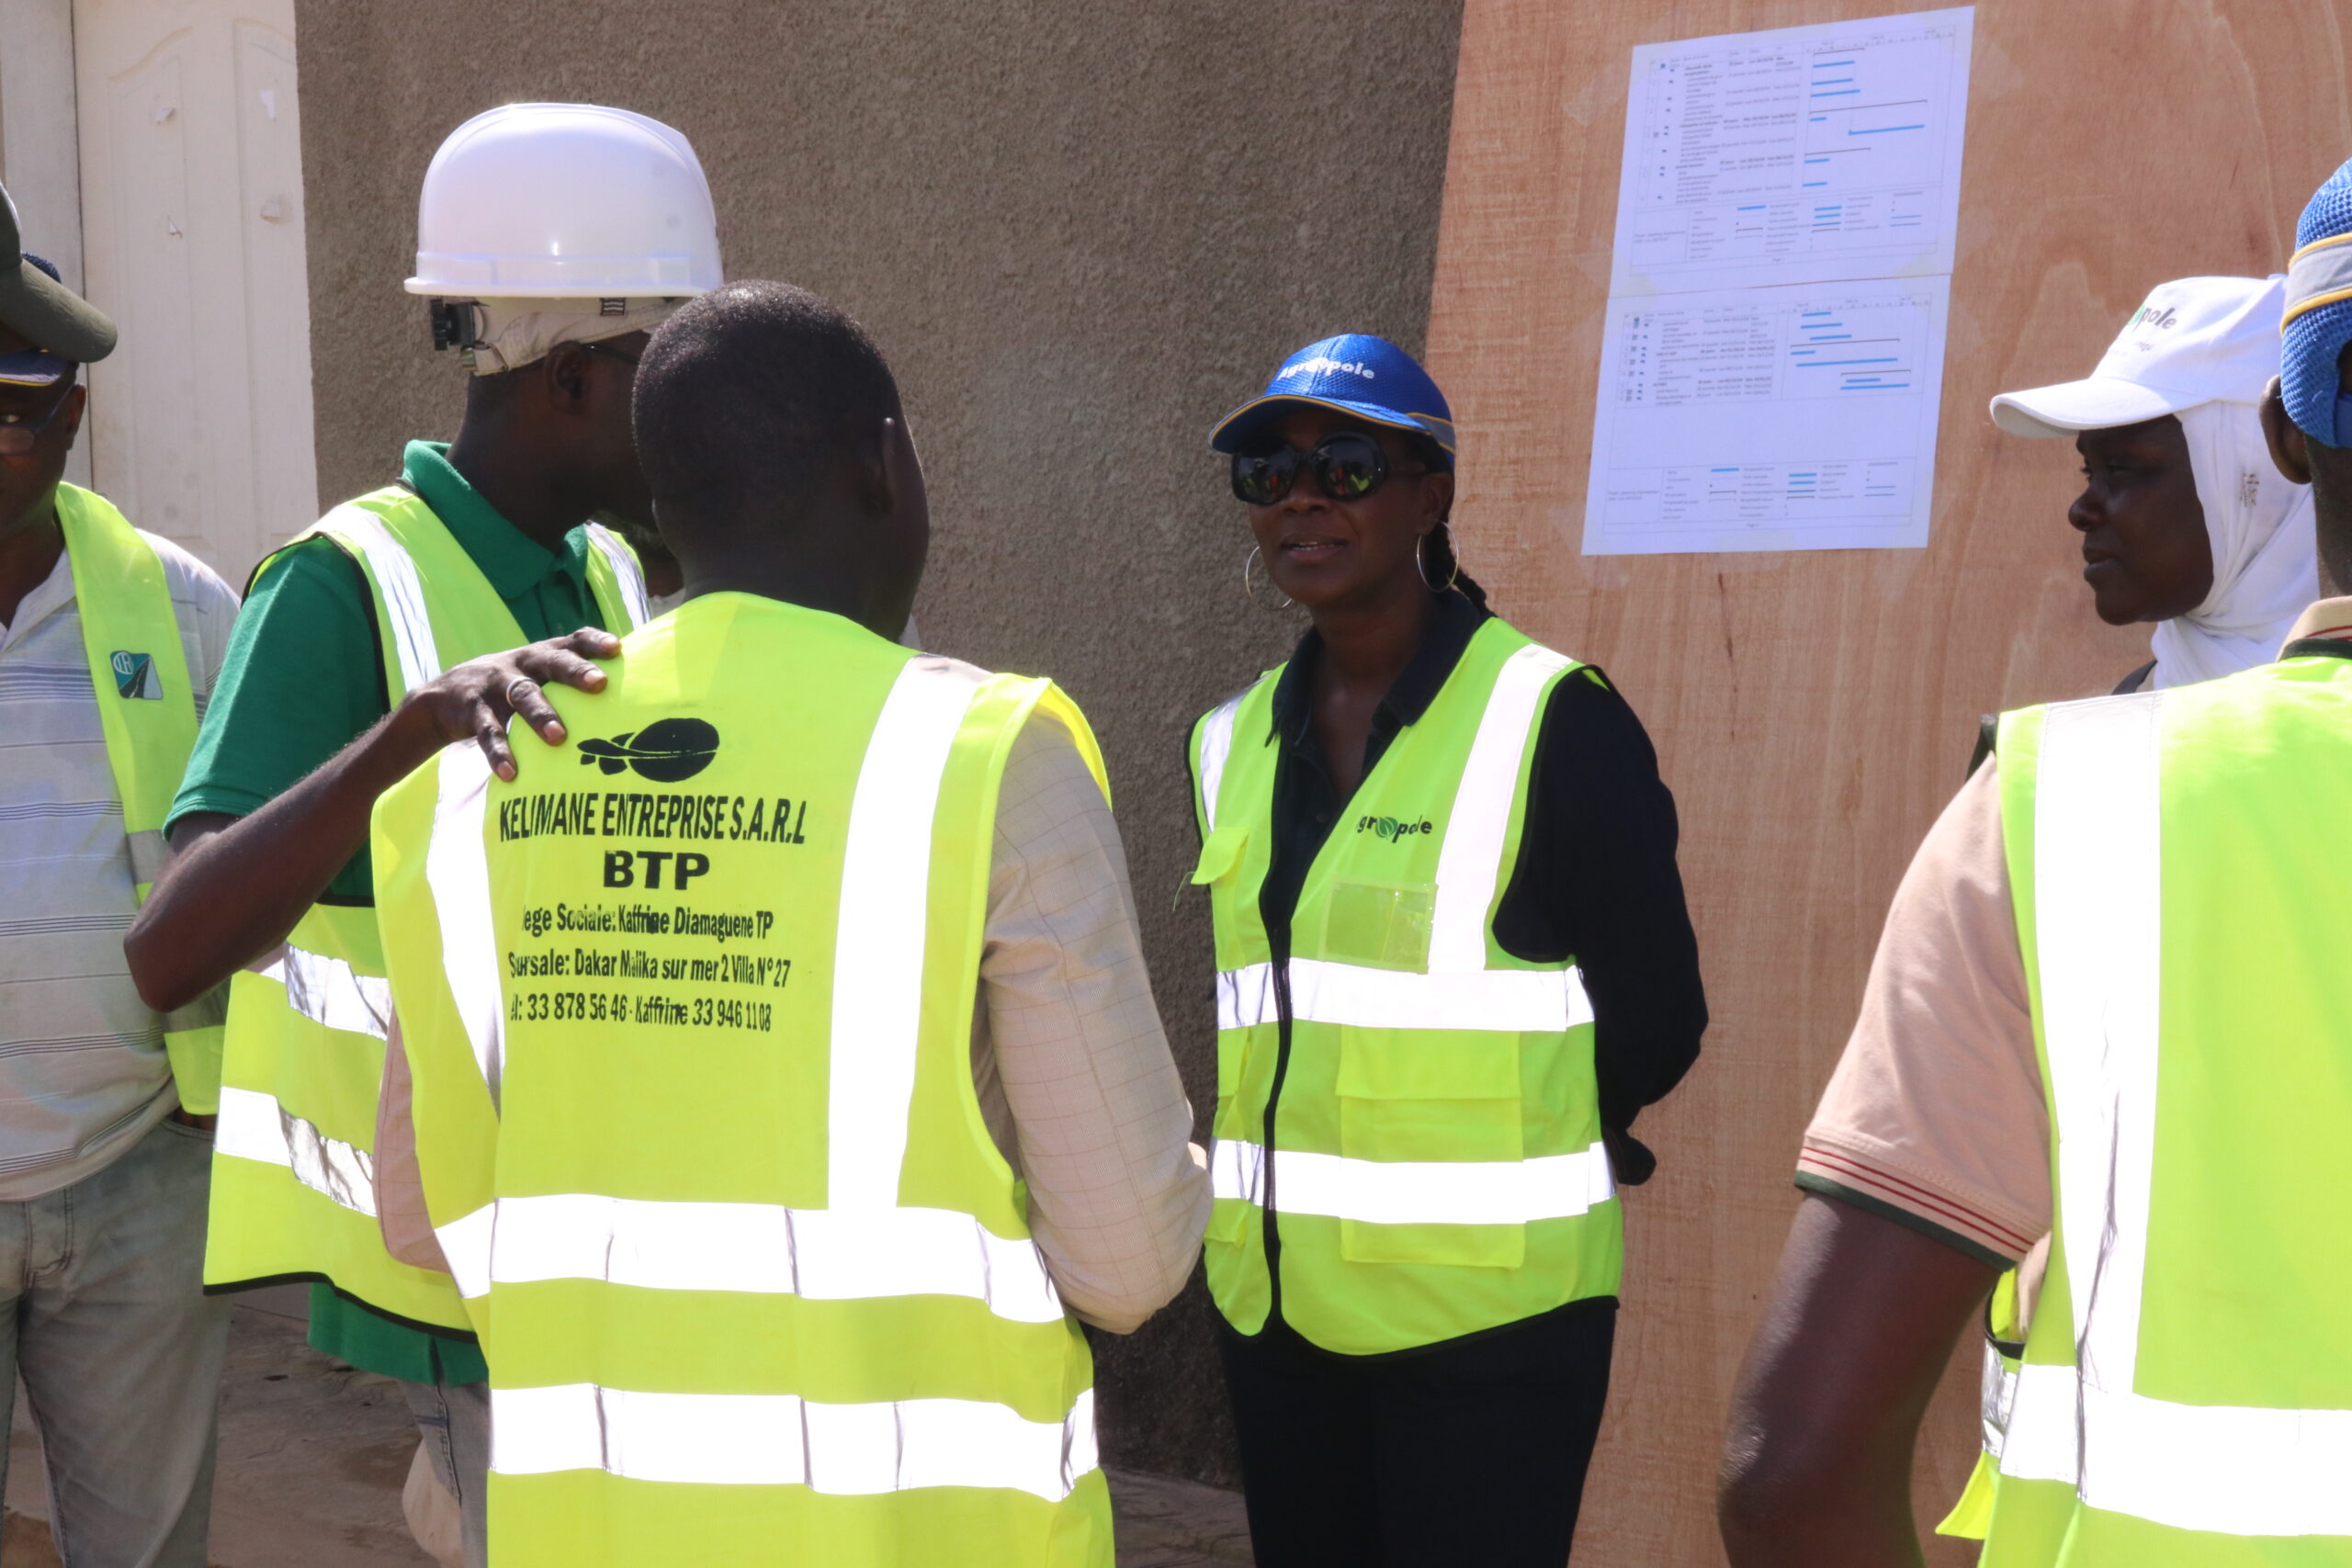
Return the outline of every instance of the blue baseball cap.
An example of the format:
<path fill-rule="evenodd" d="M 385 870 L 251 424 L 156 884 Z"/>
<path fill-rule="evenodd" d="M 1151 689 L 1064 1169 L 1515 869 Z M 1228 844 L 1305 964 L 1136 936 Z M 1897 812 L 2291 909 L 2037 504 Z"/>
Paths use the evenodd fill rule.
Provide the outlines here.
<path fill-rule="evenodd" d="M 1437 443 L 1451 468 L 1455 453 L 1455 436 L 1448 403 L 1433 380 L 1411 355 L 1385 339 L 1367 334 L 1340 334 L 1314 343 L 1290 355 L 1270 378 L 1263 390 L 1227 413 L 1212 431 L 1210 446 L 1221 453 L 1234 453 L 1268 424 L 1294 409 L 1309 406 L 1331 409 L 1374 423 L 1422 434 Z"/>
<path fill-rule="evenodd" d="M 2313 195 L 2298 221 L 2296 250 L 2288 270 L 2282 328 L 2281 392 L 2288 414 L 2308 437 L 2331 446 L 2338 446 L 2335 404 L 2341 389 L 2337 362 L 2346 344 L 2352 341 L 2352 163 L 2346 163 Z"/>

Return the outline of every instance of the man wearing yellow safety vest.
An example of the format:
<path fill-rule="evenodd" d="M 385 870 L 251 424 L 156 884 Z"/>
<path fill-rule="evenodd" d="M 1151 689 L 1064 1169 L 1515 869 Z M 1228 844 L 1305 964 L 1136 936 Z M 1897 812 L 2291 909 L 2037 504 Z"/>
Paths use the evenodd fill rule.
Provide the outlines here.
<path fill-rule="evenodd" d="M 1857 1568 L 1921 1561 L 1909 1495 L 1917 1427 L 1959 1334 L 2004 1268 L 2047 1243 L 2037 1292 L 2006 1278 L 1987 1318 L 2000 1347 L 1984 1383 L 1985 1462 L 1948 1530 L 1982 1535 L 1985 1568 L 2345 1568 L 2352 1563 L 2352 1300 L 2342 1204 L 2352 1179 L 2352 1025 L 2341 977 L 2351 938 L 2333 847 L 2352 822 L 2352 164 L 2312 198 L 2287 278 L 2282 367 L 2261 409 L 2272 462 L 2289 482 L 2312 486 L 2322 598 L 2301 615 L 2275 662 L 2216 681 L 2006 714 L 1995 750 L 1928 835 L 1891 909 L 1858 1026 L 1827 1100 L 1881 1105 L 1874 1122 L 1808 1133 L 1799 1213 L 1731 1415 L 1721 1506 L 1724 1537 L 1736 1568 Z M 1928 1116 L 1904 1104 L 1924 1084 L 1966 1099 L 1964 1114 Z"/>
<path fill-rule="evenodd" d="M 988 672 L 899 646 L 928 548 L 925 492 L 893 377 L 862 328 L 823 299 L 782 284 L 735 283 L 686 306 L 654 335 L 636 387 L 637 432 L 663 533 L 684 570 L 686 602 L 628 638 L 602 692 L 550 692 L 577 756 L 497 778 L 473 746 L 453 746 L 381 799 L 372 840 L 424 1204 L 489 1361 L 496 1436 L 490 1529 L 500 1568 L 628 1568 L 647 1562 L 986 1568 L 1110 1568 L 1109 1498 L 1096 1456 L 1091 1359 L 1077 1317 L 1131 1329 L 1182 1286 L 1207 1213 L 1206 1175 L 1186 1146 L 1191 1118 L 1148 993 L 1099 753 L 1080 710 L 1049 682 Z"/>
<path fill-rule="evenodd" d="M 617 637 L 645 616 L 637 561 L 597 517 L 644 518 L 648 503 L 628 427 L 629 388 L 647 330 L 721 276 L 713 211 L 699 162 L 677 130 L 627 111 L 581 105 L 519 105 L 477 116 L 446 140 L 424 176 L 413 292 L 430 297 L 435 346 L 458 347 L 474 374 L 454 444 L 410 443 L 396 483 L 347 502 L 257 568 L 220 684 L 170 822 L 172 860 L 128 945 L 143 994 L 171 1007 L 232 975 L 206 1276 L 209 1289 L 311 1280 L 311 1343 L 357 1366 L 403 1381 L 437 1471 L 465 1512 L 469 1562 L 480 1561 L 488 1423 L 482 1364 L 457 1291 L 432 1256 L 394 1258 L 380 1234 L 374 1130 L 390 1010 L 365 834 L 376 795 L 451 739 L 472 737 L 511 772 L 503 726 L 512 712 L 546 716 L 539 682 L 595 683 Z"/>
<path fill-rule="evenodd" d="M 216 1399 L 228 1319 L 199 1288 L 222 998 L 200 995 L 176 1012 L 158 1014 L 137 995 L 121 953 L 121 936 L 163 858 L 163 825 L 226 646 L 237 598 L 212 570 L 170 542 L 136 530 L 107 500 L 62 479 L 86 401 L 77 368 L 112 352 L 115 326 L 64 287 L 49 262 L 21 253 L 15 208 L 0 190 L 0 1413 L 21 1373 L 41 1436 L 52 1501 L 51 1528 L 69 1562 L 203 1568 L 212 1483 Z"/>

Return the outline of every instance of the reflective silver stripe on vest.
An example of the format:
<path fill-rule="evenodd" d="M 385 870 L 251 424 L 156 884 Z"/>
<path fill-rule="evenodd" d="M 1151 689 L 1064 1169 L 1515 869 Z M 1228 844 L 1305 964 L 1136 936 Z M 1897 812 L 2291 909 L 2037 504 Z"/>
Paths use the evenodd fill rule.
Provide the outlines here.
<path fill-rule="evenodd" d="M 164 835 L 159 829 L 130 831 L 127 836 L 134 883 L 142 886 L 151 885 L 159 875 L 169 849 Z"/>
<path fill-rule="evenodd" d="M 1229 757 L 1238 707 L 1252 687 L 1234 695 L 1210 714 L 1203 726 L 1199 747 L 1199 777 L 1204 819 L 1209 830 L 1214 830 L 1223 774 Z"/>
<path fill-rule="evenodd" d="M 475 1060 L 495 1111 L 502 1103 L 504 1010 L 484 840 L 487 785 L 493 775 L 479 746 L 464 740 L 443 749 L 436 770 L 437 803 L 425 860 L 425 874 L 439 925 L 444 974 Z"/>
<path fill-rule="evenodd" d="M 392 1010 L 389 982 L 385 978 L 361 974 L 345 960 L 284 944 L 248 967 L 251 971 L 286 986 L 288 1005 L 297 1013 L 326 1027 L 383 1039 L 388 1036 Z"/>
<path fill-rule="evenodd" d="M 1316 1022 L 1367 1028 L 1559 1032 L 1593 1021 L 1591 1007 L 1577 970 L 1484 970 L 1469 973 L 1429 974 L 1385 970 L 1319 960 L 1296 959 L 1289 964 L 1293 1017 Z M 1219 1028 L 1238 1029 L 1278 1021 L 1272 964 L 1260 963 L 1218 976 Z"/>
<path fill-rule="evenodd" d="M 1013 1488 L 1057 1503 L 1097 1464 L 1090 1392 L 1080 1394 L 1069 1417 L 1057 1422 L 1032 1422 L 1002 1404 L 950 1399 L 923 1399 L 854 1404 L 819 1404 L 788 1394 L 695 1394 L 628 1391 L 581 1383 L 527 1389 L 492 1388 L 492 1471 L 512 1476 L 591 1469 L 644 1481 L 753 1485 L 801 1484 L 831 1495 L 869 1495 L 931 1487 Z"/>
<path fill-rule="evenodd" d="M 586 536 L 593 546 L 605 559 L 619 585 L 625 612 L 629 619 L 628 631 L 642 626 L 651 617 L 639 567 L 628 550 L 607 528 L 599 524 L 591 523 L 585 525 Z"/>
<path fill-rule="evenodd" d="M 312 1123 L 286 1112 L 273 1095 L 225 1085 L 220 1088 L 215 1148 L 217 1155 L 257 1161 L 288 1169 L 298 1181 L 348 1210 L 373 1218 L 377 1213 L 371 1155 L 355 1145 L 328 1136 Z"/>
<path fill-rule="evenodd" d="M 997 1237 L 968 1214 L 940 1209 L 899 1208 L 875 1213 L 792 1209 L 768 1204 L 624 1200 L 587 1193 L 504 1198 L 436 1231 L 461 1292 L 470 1298 L 488 1294 L 492 1284 L 580 1279 L 659 1290 L 741 1292 L 840 1300 L 949 1294 L 981 1301 L 994 1315 L 1021 1323 L 1058 1323 L 1065 1311 L 1037 1247 L 1031 1239 Z"/>
<path fill-rule="evenodd" d="M 2070 1483 L 2086 1505 L 2176 1529 L 2245 1537 L 2352 1536 L 2352 1411 L 2194 1405 L 2134 1393 L 2150 1220 L 2158 1070 L 2162 885 L 2159 739 L 2163 693 L 2055 705 L 2044 719 L 2035 789 L 2035 917 L 2043 1029 L 2056 1121 L 2059 1214 L 2079 1364 L 2023 1366 L 2002 1445 L 2003 1475 Z"/>
<path fill-rule="evenodd" d="M 379 591 L 404 692 L 413 690 L 437 676 L 443 670 L 428 615 L 425 597 L 412 558 L 377 514 L 356 505 L 337 506 L 319 525 L 321 530 L 345 534 L 361 547 L 369 574 Z"/>
<path fill-rule="evenodd" d="M 2003 1451 L 2005 1434 L 2016 1396 L 2018 1374 L 1989 1343 L 1984 1348 L 1984 1361 L 1980 1380 L 1980 1416 L 1984 1451 L 1997 1462 Z"/>
<path fill-rule="evenodd" d="M 1280 1213 L 1325 1216 L 1375 1224 L 1510 1224 L 1578 1216 L 1614 1196 L 1613 1178 L 1603 1145 L 1595 1142 L 1587 1151 L 1510 1162 L 1384 1162 L 1284 1149 L 1275 1152 Z M 1213 1196 L 1263 1205 L 1265 1150 L 1254 1143 L 1219 1139 L 1211 1158 Z"/>
<path fill-rule="evenodd" d="M 1428 964 L 1432 974 L 1467 974 L 1487 970 L 1488 917 L 1502 870 L 1502 854 L 1536 707 L 1547 682 L 1571 661 L 1548 649 L 1531 644 L 1517 650 L 1505 662 L 1487 698 L 1440 845 Z"/>
<path fill-rule="evenodd" d="M 895 1209 L 908 1137 L 918 1057 L 933 829 L 952 742 L 978 691 L 977 671 L 919 657 L 903 666 L 888 694 L 861 763 L 845 836 L 832 988 L 828 1122 L 827 1209 L 875 1211 Z"/>

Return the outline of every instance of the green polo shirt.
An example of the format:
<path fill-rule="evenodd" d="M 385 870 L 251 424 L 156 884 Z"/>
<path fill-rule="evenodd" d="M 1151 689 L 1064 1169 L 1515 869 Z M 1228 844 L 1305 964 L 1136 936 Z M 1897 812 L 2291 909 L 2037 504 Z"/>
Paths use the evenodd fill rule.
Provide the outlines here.
<path fill-rule="evenodd" d="M 311 538 L 288 546 L 258 571 L 240 611 L 172 817 L 199 812 L 248 816 L 333 757 L 389 712 L 369 593 L 357 565 L 329 539 Z M 413 441 L 405 449 L 401 479 L 426 502 L 502 597 L 529 641 L 603 624 L 586 576 L 589 544 L 582 529 L 571 530 L 560 552 L 550 552 L 520 532 L 484 500 L 447 461 L 446 445 Z M 310 1344 L 362 1370 L 414 1382 L 458 1383 L 486 1380 L 486 1367 L 476 1347 L 394 1324 L 320 1284 L 311 1288 Z M 370 865 L 364 847 L 330 884 L 329 897 L 363 901 L 373 898 Z"/>

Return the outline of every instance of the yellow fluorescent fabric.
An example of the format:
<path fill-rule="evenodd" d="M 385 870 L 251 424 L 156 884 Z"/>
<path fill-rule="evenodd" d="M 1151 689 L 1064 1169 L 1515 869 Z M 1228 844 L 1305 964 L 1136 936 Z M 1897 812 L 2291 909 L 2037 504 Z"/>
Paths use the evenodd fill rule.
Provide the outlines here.
<path fill-rule="evenodd" d="M 154 552 L 111 503 L 94 492 L 61 482 L 55 499 L 111 773 L 124 810 L 137 897 L 143 903 L 164 856 L 163 828 L 198 732 L 193 690 L 164 570 Z M 206 1115 L 217 1109 L 224 999 L 216 993 L 164 1018 L 165 1045 L 182 1107 Z"/>
<path fill-rule="evenodd" d="M 490 1365 L 492 1393 L 492 1555 L 509 1568 L 684 1561 L 1110 1565 L 1109 1512 L 1094 1448 L 1091 1359 L 1029 1233 L 1025 1196 L 982 1121 L 968 1061 L 999 782 L 1014 737 L 1035 707 L 1049 706 L 1101 766 L 1081 716 L 1051 685 L 913 655 L 839 618 L 744 594 L 703 595 L 630 637 L 604 694 L 554 693 L 577 755 L 501 784 L 469 748 L 453 748 L 379 804 L 374 841 L 392 990 L 413 1072 L 418 1152 L 430 1213 Z"/>
<path fill-rule="evenodd" d="M 308 910 L 284 942 L 232 980 L 205 1276 L 209 1288 L 294 1278 L 323 1280 L 384 1315 L 461 1335 L 470 1327 L 449 1276 L 397 1261 L 385 1250 L 375 1215 L 372 1156 L 376 1102 L 391 1012 L 376 909 L 320 904 Z M 392 486 L 334 508 L 311 532 L 331 538 L 358 564 L 370 590 L 390 705 L 450 665 L 521 645 L 525 636 L 495 590 L 427 505 L 409 490 Z M 643 617 L 645 600 L 633 553 L 594 526 L 587 577 L 606 626 L 635 626 Z"/>
<path fill-rule="evenodd" d="M 1457 1337 L 1616 1290 L 1621 1268 L 1621 1218 L 1598 1121 L 1589 1005 L 1574 962 L 1535 964 L 1509 955 L 1492 937 L 1492 915 L 1517 854 L 1534 740 L 1553 685 L 1576 665 L 1495 619 L 1483 625 L 1429 709 L 1393 740 L 1310 867 L 1294 916 L 1287 958 L 1277 957 L 1259 912 L 1259 892 L 1269 870 L 1276 746 L 1268 742 L 1277 670 L 1198 723 L 1191 753 L 1204 849 L 1193 880 L 1210 887 L 1218 960 L 1219 1065 L 1207 1274 L 1220 1310 L 1241 1333 L 1258 1333 L 1275 1311 L 1319 1347 L 1369 1355 Z M 1268 1213 L 1279 1229 L 1281 1279 L 1269 1271 Z"/>
<path fill-rule="evenodd" d="M 2352 1180 L 2352 1021 L 2340 998 L 2341 946 L 2352 934 L 2314 836 L 2352 807 L 2352 661 L 2310 655 L 2199 686 L 2009 715 L 2001 725 L 2003 819 L 2052 1121 L 2056 1219 L 2049 1279 L 2035 1310 L 2007 1421 L 1984 1562 L 1990 1564 L 2352 1564 L 2352 1325 L 2339 1197 Z"/>

